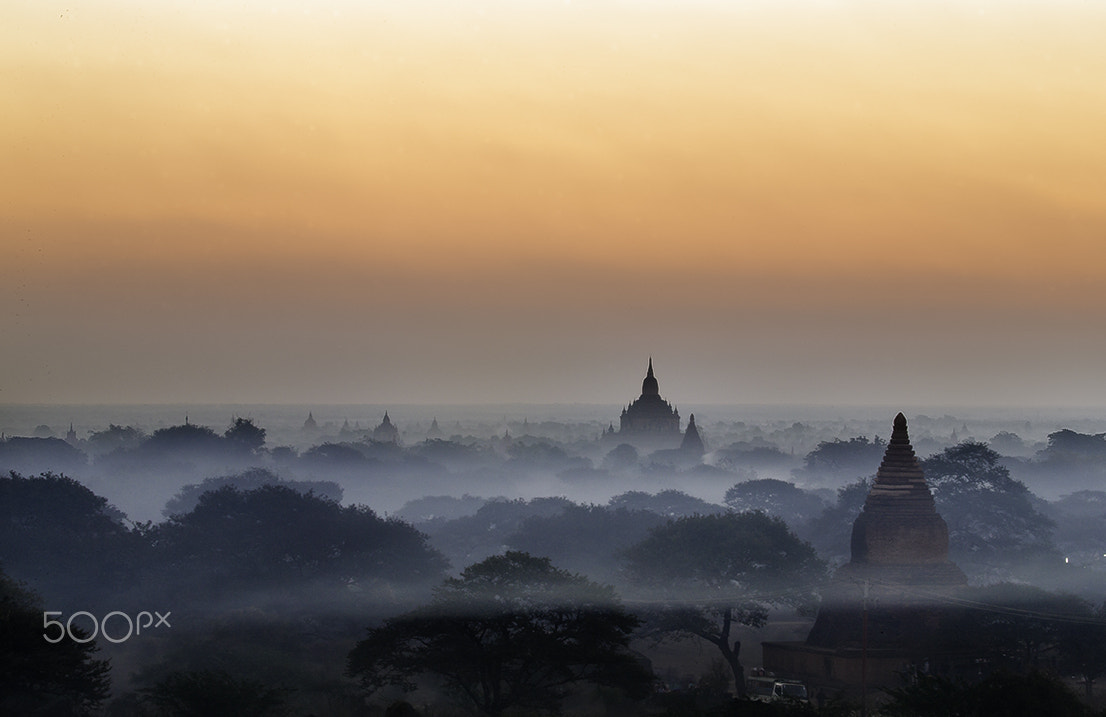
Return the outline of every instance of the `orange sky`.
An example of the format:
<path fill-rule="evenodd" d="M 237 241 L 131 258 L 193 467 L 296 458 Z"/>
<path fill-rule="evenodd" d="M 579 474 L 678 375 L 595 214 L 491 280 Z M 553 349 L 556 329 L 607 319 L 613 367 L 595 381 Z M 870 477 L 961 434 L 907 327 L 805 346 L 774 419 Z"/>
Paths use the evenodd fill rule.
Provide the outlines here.
<path fill-rule="evenodd" d="M 648 353 L 655 355 L 664 393 L 679 401 L 934 404 L 1105 404 L 1106 306 L 1106 5 L 1086 2 L 599 1 L 505 0 L 482 2 L 25 2 L 8 0 L 0 12 L 0 330 L 0 402 L 202 401 L 281 402 L 629 401 Z"/>

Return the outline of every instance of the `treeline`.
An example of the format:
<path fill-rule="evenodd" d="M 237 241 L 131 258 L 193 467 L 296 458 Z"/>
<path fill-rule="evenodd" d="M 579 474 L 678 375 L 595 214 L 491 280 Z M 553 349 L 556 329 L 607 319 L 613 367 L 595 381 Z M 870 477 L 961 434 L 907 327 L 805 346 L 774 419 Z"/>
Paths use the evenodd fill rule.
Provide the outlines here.
<path fill-rule="evenodd" d="M 784 521 L 764 510 L 781 506 L 747 484 L 736 484 L 725 507 L 704 505 L 678 492 L 622 494 L 605 506 L 583 506 L 560 499 L 486 502 L 472 514 L 437 522 L 439 540 L 480 552 L 493 546 L 475 539 L 489 534 L 497 549 L 473 561 L 455 578 L 431 539 L 407 523 L 278 484 L 239 489 L 231 477 L 199 496 L 193 508 L 158 523 L 130 524 L 102 498 L 72 479 L 52 473 L 29 478 L 14 474 L 0 479 L 0 505 L 4 506 L 0 551 L 5 571 L 39 593 L 4 578 L 5 686 L 1 705 L 19 713 L 87 714 L 107 704 L 108 666 L 91 648 L 97 643 L 132 672 L 117 674 L 112 715 L 323 712 L 330 714 L 369 714 L 366 704 L 389 705 L 417 687 L 424 700 L 460 704 L 490 715 L 579 699 L 604 702 L 610 715 L 726 709 L 725 689 L 743 693 L 745 667 L 735 635 L 738 628 L 764 625 L 773 609 L 813 610 L 829 566 Z M 1083 600 L 1037 589 L 994 587 L 964 594 L 972 606 L 956 629 L 973 633 L 986 666 L 1023 673 L 1044 669 L 1080 675 L 1089 688 L 1106 667 L 1102 610 Z M 697 686 L 672 692 L 660 687 L 629 641 L 669 640 L 692 636 L 712 645 L 725 676 L 705 675 Z M 43 641 L 43 614 L 134 615 L 143 610 L 172 614 L 173 628 L 119 645 L 87 641 L 80 621 L 62 646 Z M 770 485 L 768 494 L 803 499 L 790 488 Z M 445 507 L 450 501 L 426 499 L 411 508 Z M 755 498 L 757 511 L 738 510 Z M 895 699 L 919 698 L 909 691 Z"/>

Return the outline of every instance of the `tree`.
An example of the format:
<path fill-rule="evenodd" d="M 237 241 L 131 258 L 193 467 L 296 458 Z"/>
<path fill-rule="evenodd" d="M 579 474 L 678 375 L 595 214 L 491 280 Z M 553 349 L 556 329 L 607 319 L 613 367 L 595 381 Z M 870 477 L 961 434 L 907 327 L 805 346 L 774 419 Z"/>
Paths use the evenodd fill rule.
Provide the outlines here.
<path fill-rule="evenodd" d="M 727 490 L 724 499 L 725 505 L 738 512 L 760 511 L 782 518 L 791 525 L 801 524 L 817 516 L 826 506 L 824 501 L 816 495 L 799 488 L 792 483 L 776 479 L 756 479 L 737 483 Z"/>
<path fill-rule="evenodd" d="M 530 517 L 506 540 L 506 544 L 512 549 L 550 557 L 555 563 L 573 571 L 580 572 L 597 579 L 612 580 L 620 566 L 619 554 L 631 545 L 643 539 L 650 529 L 662 524 L 665 518 L 649 511 L 610 510 L 601 506 L 568 505 L 559 515 Z"/>
<path fill-rule="evenodd" d="M 865 436 L 851 438 L 846 441 L 838 439 L 820 442 L 804 459 L 804 468 L 800 471 L 813 481 L 819 481 L 827 483 L 847 481 L 874 473 L 886 449 L 887 444 L 877 436 L 871 441 Z"/>
<path fill-rule="evenodd" d="M 381 518 L 365 506 L 340 506 L 337 502 L 279 485 L 267 485 L 245 492 L 229 486 L 202 495 L 193 511 L 172 517 L 158 529 L 156 561 L 165 573 L 165 582 L 210 591 L 283 587 L 306 588 L 316 581 L 344 587 L 348 584 L 415 584 L 438 580 L 446 561 L 426 544 L 426 537 L 402 521 Z"/>
<path fill-rule="evenodd" d="M 950 558 L 969 571 L 998 570 L 1000 574 L 1025 568 L 1039 560 L 1058 561 L 1058 555 L 1050 539 L 1054 523 L 1034 508 L 1028 487 L 1010 476 L 1009 470 L 1000 463 L 1001 456 L 985 444 L 968 441 L 946 449 L 922 461 L 921 466 L 927 482 L 933 492 L 938 511 L 947 523 L 949 530 Z"/>
<path fill-rule="evenodd" d="M 438 588 L 430 604 L 371 629 L 349 654 L 348 675 L 358 678 L 369 693 L 388 685 L 397 685 L 407 690 L 414 689 L 416 675 L 434 674 L 485 715 L 499 715 L 513 707 L 541 710 L 555 709 L 572 685 L 587 682 L 621 687 L 642 697 L 652 677 L 628 652 L 629 636 L 639 622 L 619 605 L 612 589 L 554 567 L 549 560 L 520 552 L 506 552 L 466 568 L 459 578 L 449 578 Z"/>
<path fill-rule="evenodd" d="M 208 478 L 197 484 L 186 484 L 168 501 L 161 513 L 167 517 L 186 513 L 194 509 L 204 493 L 211 492 L 227 486 L 231 486 L 241 491 L 253 490 L 266 485 L 280 485 L 304 494 L 310 494 L 335 502 L 341 501 L 343 494 L 342 486 L 333 481 L 286 481 L 274 472 L 264 468 L 251 468 L 239 473 Z"/>
<path fill-rule="evenodd" d="M 648 537 L 625 552 L 627 564 L 650 600 L 667 601 L 667 606 L 651 613 L 648 628 L 656 637 L 694 635 L 716 646 L 731 669 L 739 697 L 745 694 L 744 670 L 740 660 L 740 643 L 731 637 L 736 624 L 758 627 L 765 623 L 768 609 L 774 605 L 805 606 L 813 600 L 812 590 L 826 577 L 826 567 L 809 544 L 798 539 L 781 519 L 758 512 L 684 517 L 653 530 Z"/>
<path fill-rule="evenodd" d="M 230 444 L 240 451 L 248 453 L 257 453 L 265 444 L 266 430 L 255 425 L 252 419 L 236 417 L 232 425 L 224 432 L 224 437 Z"/>
<path fill-rule="evenodd" d="M 725 508 L 719 505 L 712 504 L 683 492 L 673 489 L 668 489 L 653 495 L 643 491 L 629 491 L 613 497 L 608 502 L 609 509 L 625 509 L 633 511 L 649 511 L 670 518 L 693 515 L 725 512 Z"/>
<path fill-rule="evenodd" d="M 140 547 L 136 535 L 124 525 L 124 515 L 103 498 L 68 476 L 45 473 L 35 477 L 25 477 L 14 472 L 0 479 L 0 558 L 14 577 L 28 581 L 50 601 L 79 596 L 85 602 L 101 594 L 117 593 L 129 580 L 132 574 L 134 551 Z"/>
<path fill-rule="evenodd" d="M 36 596 L 23 588 L 0 570 L 0 714 L 38 714 L 81 715 L 95 713 L 110 692 L 109 667 L 108 661 L 94 659 L 97 647 L 84 630 L 75 625 L 55 644 L 44 639 L 44 613 Z M 51 626 L 51 637 L 58 628 Z"/>
<path fill-rule="evenodd" d="M 820 554 L 836 562 L 844 562 L 849 559 L 851 552 L 851 531 L 854 522 L 861 511 L 871 487 L 871 481 L 865 478 L 846 485 L 838 489 L 836 503 L 824 509 L 822 513 L 800 528 L 800 535 L 811 541 Z"/>

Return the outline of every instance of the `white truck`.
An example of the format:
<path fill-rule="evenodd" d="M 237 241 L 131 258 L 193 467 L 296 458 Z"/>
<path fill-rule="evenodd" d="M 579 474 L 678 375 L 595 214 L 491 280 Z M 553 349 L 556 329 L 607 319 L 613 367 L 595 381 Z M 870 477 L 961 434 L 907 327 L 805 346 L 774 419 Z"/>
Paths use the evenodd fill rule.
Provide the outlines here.
<path fill-rule="evenodd" d="M 749 698 L 753 700 L 767 702 L 781 702 L 792 701 L 808 704 L 809 700 L 806 687 L 801 681 L 772 676 L 755 675 L 746 678 L 746 687 Z"/>

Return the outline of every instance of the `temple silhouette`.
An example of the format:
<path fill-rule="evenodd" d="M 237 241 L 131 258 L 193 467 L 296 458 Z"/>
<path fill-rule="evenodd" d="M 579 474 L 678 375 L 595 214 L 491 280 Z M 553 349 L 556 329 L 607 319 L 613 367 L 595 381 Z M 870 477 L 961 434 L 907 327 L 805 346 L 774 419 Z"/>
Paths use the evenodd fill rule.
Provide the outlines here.
<path fill-rule="evenodd" d="M 662 398 L 659 391 L 659 385 L 654 373 L 651 357 L 650 356 L 647 373 L 642 383 L 641 395 L 622 410 L 618 435 L 621 440 L 677 445 L 681 437 L 679 412 L 670 403 Z"/>
<path fill-rule="evenodd" d="M 814 685 L 842 689 L 901 685 L 903 674 L 918 670 L 957 675 L 970 660 L 971 648 L 954 629 L 960 610 L 950 606 L 949 598 L 967 583 L 966 575 L 948 558 L 948 527 L 939 514 L 909 439 L 906 418 L 900 412 L 894 420 L 892 436 L 864 505 L 853 525 L 850 561 L 837 570 L 823 596 L 822 606 L 805 642 L 762 642 L 764 668 L 772 672 L 801 678 Z"/>

